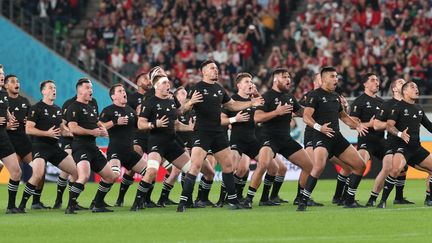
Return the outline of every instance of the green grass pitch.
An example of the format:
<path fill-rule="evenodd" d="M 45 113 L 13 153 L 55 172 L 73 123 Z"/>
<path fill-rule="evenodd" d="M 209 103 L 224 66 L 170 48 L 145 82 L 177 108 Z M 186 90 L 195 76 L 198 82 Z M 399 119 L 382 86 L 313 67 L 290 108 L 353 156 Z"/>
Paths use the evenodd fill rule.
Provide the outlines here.
<path fill-rule="evenodd" d="M 175 206 L 159 209 L 145 209 L 139 212 L 129 212 L 136 189 L 136 183 L 131 187 L 126 197 L 125 206 L 121 208 L 114 208 L 114 213 L 95 214 L 88 211 L 79 211 L 77 215 L 65 215 L 63 210 L 36 211 L 28 209 L 26 215 L 4 215 L 7 202 L 7 185 L 0 186 L 0 242 L 91 242 L 95 243 L 116 242 L 193 242 L 213 243 L 222 242 L 390 242 L 430 242 L 432 234 L 430 227 L 432 208 L 424 206 L 425 182 L 421 180 L 410 180 L 406 183 L 405 196 L 416 203 L 415 205 L 397 206 L 392 205 L 393 193 L 390 197 L 387 209 L 381 210 L 375 208 L 355 209 L 346 209 L 331 205 L 331 200 L 334 190 L 335 180 L 320 180 L 313 194 L 315 200 L 324 203 L 326 207 L 316 208 L 309 207 L 307 212 L 295 212 L 296 207 L 291 204 L 296 192 L 296 182 L 285 182 L 280 193 L 282 198 L 290 200 L 290 204 L 274 207 L 259 207 L 257 203 L 261 193 L 257 193 L 252 210 L 231 211 L 224 208 L 189 209 L 186 213 L 175 213 Z M 89 183 L 79 198 L 80 204 L 88 206 L 96 191 L 98 185 Z M 52 205 L 55 198 L 56 184 L 47 182 L 41 200 L 47 205 Z M 357 197 L 363 205 L 368 198 L 373 180 L 363 180 L 360 186 Z M 115 184 L 105 200 L 111 204 L 115 202 L 120 184 Z M 219 192 L 219 183 L 214 184 L 209 198 L 216 202 Z M 177 183 L 170 197 L 178 201 L 181 186 Z M 157 200 L 160 194 L 161 184 L 157 183 L 152 200 Z M 23 185 L 20 185 L 17 201 L 21 200 Z M 64 195 L 64 204 L 68 196 Z"/>

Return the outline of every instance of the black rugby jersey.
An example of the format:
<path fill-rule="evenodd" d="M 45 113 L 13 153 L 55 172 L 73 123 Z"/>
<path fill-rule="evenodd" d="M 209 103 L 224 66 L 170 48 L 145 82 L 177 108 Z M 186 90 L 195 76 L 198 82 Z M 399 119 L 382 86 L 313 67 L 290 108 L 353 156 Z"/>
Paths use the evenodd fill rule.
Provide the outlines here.
<path fill-rule="evenodd" d="M 134 132 L 137 124 L 137 119 L 136 112 L 132 108 L 127 105 L 124 107 L 117 106 L 113 104 L 106 107 L 102 110 L 100 117 L 100 122 L 106 122 L 113 121 L 114 126 L 108 129 L 109 139 L 109 146 L 124 147 L 132 147 L 133 145 Z M 128 123 L 125 125 L 118 125 L 117 122 L 119 117 L 125 117 L 126 115 L 128 118 Z"/>
<path fill-rule="evenodd" d="M 384 101 L 378 97 L 372 97 L 364 93 L 355 99 L 351 106 L 351 110 L 350 115 L 358 118 L 363 122 L 369 122 L 372 117 L 379 115 L 382 106 Z M 373 140 L 377 139 L 378 140 L 384 138 L 384 131 L 376 131 L 371 126 L 368 130 L 368 133 L 364 136 L 362 138 Z"/>
<path fill-rule="evenodd" d="M 98 128 L 98 114 L 94 111 L 94 107 L 89 104 L 85 104 L 77 101 L 73 101 L 67 109 L 66 116 L 66 122 L 76 122 L 81 128 L 92 130 Z M 74 134 L 74 141 L 95 142 L 95 137 L 91 135 L 78 135 Z"/>
<path fill-rule="evenodd" d="M 410 136 L 410 139 L 408 145 L 413 146 L 420 146 L 420 124 L 424 126 L 429 132 L 432 132 L 432 123 L 427 117 L 423 109 L 419 105 L 415 104 L 411 104 L 406 102 L 403 100 L 394 105 L 392 109 L 388 118 L 388 120 L 392 120 L 396 121 L 395 126 L 401 132 L 408 128 L 407 132 Z"/>
<path fill-rule="evenodd" d="M 195 131 L 216 131 L 220 132 L 223 131 L 221 124 L 221 119 L 220 117 L 222 109 L 222 105 L 230 101 L 231 100 L 225 91 L 220 85 L 216 83 L 212 84 L 207 83 L 203 81 L 199 81 L 190 91 L 188 97 L 189 99 L 195 90 L 201 93 L 203 97 L 203 102 L 195 104 L 193 108 L 195 112 L 196 116 Z"/>
<path fill-rule="evenodd" d="M 300 104 L 297 101 L 293 95 L 285 93 L 281 93 L 271 89 L 262 96 L 265 102 L 263 106 L 258 106 L 256 110 L 261 110 L 265 112 L 270 112 L 276 110 L 276 109 L 280 102 L 283 105 L 288 104 L 293 106 L 293 112 L 289 113 L 279 116 L 277 116 L 272 119 L 262 123 L 262 132 L 267 133 L 286 135 L 290 136 L 290 123 L 292 118 L 292 114 L 300 110 L 301 108 Z"/>
<path fill-rule="evenodd" d="M 26 97 L 20 96 L 19 94 L 17 98 L 8 97 L 9 103 L 9 111 L 16 119 L 19 123 L 19 128 L 18 126 L 16 130 L 8 130 L 8 134 L 13 135 L 25 135 L 25 120 L 26 120 L 29 113 L 31 107 L 30 103 Z"/>
<path fill-rule="evenodd" d="M 246 113 L 250 116 L 249 120 L 244 122 L 238 122 L 231 124 L 231 138 L 241 138 L 246 139 L 251 138 L 255 138 L 255 129 L 254 114 L 256 109 L 255 107 L 251 107 L 241 111 L 242 113 Z M 241 102 L 251 101 L 251 98 L 244 98 L 239 95 L 237 93 L 232 95 L 231 99 L 235 100 L 236 101 L 243 101 Z M 229 117 L 234 117 L 240 112 L 238 111 L 230 111 L 224 108 L 223 112 Z"/>
<path fill-rule="evenodd" d="M 40 101 L 30 108 L 30 113 L 28 117 L 28 121 L 31 121 L 35 123 L 35 128 L 44 131 L 48 131 L 51 127 L 60 128 L 62 121 L 62 115 L 61 108 L 54 104 L 53 105 L 49 105 L 43 102 L 44 101 Z M 33 142 L 41 142 L 51 144 L 57 143 L 58 139 L 47 137 L 32 136 Z"/>
<path fill-rule="evenodd" d="M 163 134 L 175 134 L 175 122 L 177 119 L 177 111 L 178 107 L 173 99 L 162 99 L 155 96 L 146 98 L 143 104 L 140 116 L 146 118 L 150 122 L 156 125 L 156 119 L 160 119 L 164 116 L 168 117 L 169 122 L 167 127 L 156 127 L 150 130 L 150 135 Z"/>
<path fill-rule="evenodd" d="M 336 132 L 340 131 L 339 126 L 339 113 L 343 111 L 343 108 L 340 101 L 339 95 L 335 92 L 328 92 L 322 89 L 323 88 L 319 88 L 311 92 L 306 103 L 306 107 L 314 108 L 314 112 L 312 117 L 318 124 L 323 125 L 330 122 L 332 123 L 328 126 Z"/>

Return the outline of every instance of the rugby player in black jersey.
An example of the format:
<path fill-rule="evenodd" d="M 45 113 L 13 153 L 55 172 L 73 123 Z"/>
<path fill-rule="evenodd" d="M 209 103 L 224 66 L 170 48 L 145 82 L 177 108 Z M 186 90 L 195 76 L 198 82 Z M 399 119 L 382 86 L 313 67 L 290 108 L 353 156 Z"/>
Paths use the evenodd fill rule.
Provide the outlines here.
<path fill-rule="evenodd" d="M 386 208 L 386 201 L 396 182 L 396 178 L 404 168 L 406 164 L 418 169 L 425 171 L 431 175 L 432 173 L 432 157 L 429 151 L 422 147 L 420 141 L 420 125 L 422 125 L 430 132 L 432 132 L 432 122 L 427 118 L 426 114 L 421 106 L 414 103 L 418 100 L 419 92 L 417 85 L 413 82 L 407 82 L 402 87 L 401 91 L 403 99 L 393 106 L 387 120 L 387 131 L 394 136 L 388 138 L 394 147 L 393 166 L 390 173 L 385 180 L 382 197 L 377 207 L 380 208 Z M 429 183 L 429 187 L 431 187 L 432 181 L 430 178 Z"/>
<path fill-rule="evenodd" d="M 127 96 L 127 105 L 136 111 L 136 115 L 140 113 L 140 109 L 142 102 L 145 100 L 147 92 L 152 89 L 151 81 L 149 79 L 148 73 L 140 73 L 136 78 L 136 84 L 138 88 L 137 92 L 135 92 Z M 148 132 L 142 130 L 136 129 L 134 138 L 133 143 L 134 150 L 140 155 L 148 154 L 147 147 L 148 136 Z M 123 204 L 125 195 L 130 185 L 132 185 L 134 181 L 133 177 L 135 173 L 132 171 L 126 171 L 123 175 L 122 180 L 120 185 L 119 194 L 115 204 L 115 206 L 122 206 Z"/>
<path fill-rule="evenodd" d="M 21 177 L 21 169 L 19 165 L 15 151 L 7 133 L 6 128 L 8 122 L 13 123 L 14 119 L 8 111 L 9 105 L 7 92 L 3 89 L 4 81 L 5 76 L 3 67 L 0 63 L 0 159 L 9 172 L 10 177 L 8 185 L 8 205 L 6 210 L 6 214 L 12 214 L 21 213 L 25 212 L 17 208 L 15 202 L 18 189 Z"/>
<path fill-rule="evenodd" d="M 254 116 L 254 121 L 262 123 L 261 136 L 261 147 L 259 151 L 257 167 L 252 176 L 246 200 L 244 202 L 245 208 L 251 208 L 254 195 L 261 183 L 263 175 L 268 169 L 270 164 L 276 164 L 274 157 L 278 153 L 300 167 L 304 172 L 299 179 L 302 186 L 305 185 L 307 177 L 312 169 L 313 164 L 306 152 L 290 135 L 290 124 L 293 112 L 301 116 L 303 112 L 303 109 L 292 95 L 288 93 L 290 88 L 291 80 L 288 70 L 284 68 L 274 69 L 271 76 L 272 85 L 271 90 L 267 91 L 263 96 L 265 102 L 263 106 L 258 106 Z M 276 170 L 273 174 L 267 173 L 264 179 L 264 189 L 263 194 L 267 194 L 261 198 L 267 201 L 260 201 L 260 205 L 272 203 L 268 201 L 268 196 L 269 190 L 275 179 Z"/>
<path fill-rule="evenodd" d="M 24 212 L 28 198 L 33 195 L 37 185 L 44 179 L 46 163 L 48 161 L 69 174 L 74 182 L 77 179 L 78 175 L 76 164 L 70 155 L 69 155 L 58 146 L 58 140 L 61 134 L 62 125 L 62 115 L 61 108 L 55 105 L 54 102 L 56 98 L 56 87 L 53 80 L 45 80 L 40 85 L 40 90 L 43 96 L 42 100 L 32 106 L 25 126 L 26 132 L 28 135 L 32 136 L 32 155 L 33 159 L 32 164 L 32 175 L 24 188 L 23 195 L 19 208 Z M 72 198 L 72 193 L 70 193 L 69 205 L 73 203 Z"/>
<path fill-rule="evenodd" d="M 242 201 L 242 192 L 247 180 L 249 173 L 250 160 L 256 158 L 259 152 L 261 145 L 255 135 L 255 123 L 253 117 L 256 107 L 251 107 L 244 110 L 237 112 L 225 110 L 221 113 L 221 124 L 225 126 L 230 125 L 231 129 L 230 144 L 231 149 L 234 155 L 235 169 L 234 178 L 236 186 L 237 198 Z M 250 101 L 254 90 L 254 85 L 252 82 L 252 76 L 248 73 L 240 73 L 235 76 L 234 82 L 236 85 L 238 92 L 232 95 L 231 99 L 238 101 Z"/>
<path fill-rule="evenodd" d="M 171 162 L 175 166 L 183 171 L 188 171 L 191 165 L 189 154 L 184 149 L 178 142 L 175 134 L 175 130 L 193 131 L 193 122 L 187 126 L 177 121 L 177 110 L 180 106 L 172 96 L 170 92 L 170 82 L 166 76 L 153 76 L 152 82 L 155 89 L 155 95 L 146 99 L 142 105 L 142 108 L 138 123 L 138 129 L 149 130 L 148 150 L 150 151 L 148 158 L 146 172 L 143 179 L 138 187 L 136 197 L 131 209 L 133 211 L 139 210 L 146 195 L 152 186 L 152 182 L 156 177 L 159 167 L 165 159 Z"/>
<path fill-rule="evenodd" d="M 71 190 L 75 201 L 78 196 L 84 189 L 84 185 L 89 179 L 91 171 L 98 173 L 102 178 L 99 183 L 99 187 L 96 194 L 94 206 L 91 212 L 112 212 L 112 210 L 106 208 L 104 204 L 104 198 L 107 193 L 118 176 L 107 162 L 108 161 L 96 145 L 96 137 L 108 137 L 108 133 L 106 129 L 99 120 L 97 114 L 89 103 L 92 99 L 92 82 L 87 78 L 80 78 L 76 84 L 77 94 L 77 99 L 68 107 L 66 120 L 67 120 L 69 129 L 73 133 L 74 137 L 72 144 L 72 153 L 78 169 L 78 180 L 72 185 Z M 75 210 L 68 206 L 66 213 Z"/>
<path fill-rule="evenodd" d="M 350 127 L 357 130 L 363 137 L 367 132 L 367 128 L 361 123 L 353 119 L 344 111 L 338 94 L 334 92 L 338 83 L 337 72 L 333 67 L 325 67 L 320 72 L 322 83 L 321 87 L 315 90 L 309 95 L 303 117 L 305 123 L 316 130 L 314 134 L 314 166 L 310 176 L 308 178 L 306 188 L 302 191 L 306 199 L 310 195 L 309 188 L 313 189 L 315 186 L 319 177 L 324 169 L 328 158 L 330 154 L 339 158 L 342 162 L 347 164 L 353 168 L 347 191 L 348 194 L 345 201 L 345 207 L 357 207 L 361 206 L 355 200 L 355 194 L 365 169 L 365 163 L 363 159 L 356 150 L 342 135 L 339 130 L 339 118 Z M 301 202 L 298 207 L 306 207 L 305 202 Z"/>
<path fill-rule="evenodd" d="M 67 125 L 66 116 L 68 108 L 77 98 L 76 94 L 75 96 L 65 101 L 62 106 L 63 128 L 61 132 L 61 137 L 59 140 L 60 147 L 66 152 L 72 156 L 72 150 L 71 146 L 73 139 L 73 135 L 68 126 Z M 57 209 L 61 208 L 63 194 L 66 188 L 68 180 L 69 175 L 65 172 L 61 171 L 58 177 L 57 184 L 57 193 L 55 202 L 53 208 Z M 92 98 L 92 99 L 89 103 L 92 107 L 94 112 L 97 114 L 99 113 L 98 105 L 96 99 Z M 77 210 L 81 210 L 88 209 L 76 203 L 74 208 Z M 70 186 L 73 183 L 69 183 Z M 109 205 L 104 205 L 107 206 Z"/>
<path fill-rule="evenodd" d="M 127 94 L 122 84 L 116 84 L 111 87 L 109 91 L 113 104 L 103 109 L 100 118 L 100 120 L 104 126 L 108 129 L 109 137 L 109 144 L 107 152 L 107 158 L 112 169 L 116 174 L 120 175 L 120 165 L 121 165 L 130 171 L 144 175 L 146 170 L 147 164 L 143 157 L 134 150 L 133 145 L 133 140 L 138 118 L 136 115 L 136 111 L 127 105 Z"/>
<path fill-rule="evenodd" d="M 375 206 L 376 200 L 384 185 L 384 182 L 387 176 L 389 175 L 392 168 L 392 161 L 394 150 L 394 146 L 391 142 L 392 140 L 390 137 L 394 135 L 388 133 L 384 145 L 379 147 L 385 154 L 382 160 L 382 168 L 380 172 L 377 176 L 375 180 L 374 185 L 372 189 L 370 197 L 367 202 L 366 206 Z M 392 99 L 383 103 L 380 110 L 375 117 L 373 126 L 375 130 L 386 130 L 387 120 L 393 106 L 402 99 L 401 90 L 402 87 L 405 82 L 403 79 L 397 79 L 391 83 L 390 87 L 393 95 Z M 396 195 L 394 203 L 397 204 L 411 204 L 413 203 L 407 200 L 403 197 L 403 186 L 405 183 L 406 173 L 405 169 L 397 178 L 396 185 Z"/>
<path fill-rule="evenodd" d="M 27 98 L 19 95 L 20 89 L 20 83 L 18 79 L 15 75 L 7 75 L 5 78 L 5 83 L 4 87 L 8 94 L 9 104 L 9 112 L 14 117 L 13 122 L 9 122 L 7 128 L 8 135 L 18 157 L 19 162 L 32 163 L 32 144 L 28 136 L 25 131 L 25 125 L 31 105 Z M 44 180 L 40 180 L 40 184 L 36 185 L 33 196 L 32 209 L 46 209 L 51 208 L 44 205 L 40 200 Z"/>
<path fill-rule="evenodd" d="M 196 116 L 195 130 L 195 139 L 191 156 L 192 164 L 190 169 L 186 176 L 182 193 L 181 200 L 176 211 L 181 212 L 185 211 L 187 201 L 192 195 L 196 177 L 200 171 L 208 150 L 212 150 L 216 159 L 220 164 L 222 168 L 222 177 L 227 190 L 229 206 L 230 210 L 243 208 L 238 201 L 236 193 L 233 172 L 233 163 L 230 149 L 226 136 L 222 130 L 220 117 L 222 106 L 230 110 L 238 111 L 262 104 L 262 98 L 256 98 L 246 102 L 234 101 L 228 97 L 226 93 L 220 85 L 216 83 L 218 80 L 218 67 L 214 61 L 209 60 L 202 63 L 201 68 L 203 75 L 203 80 L 197 83 L 191 92 L 198 91 L 203 97 L 203 102 L 194 104 L 194 108 Z"/>

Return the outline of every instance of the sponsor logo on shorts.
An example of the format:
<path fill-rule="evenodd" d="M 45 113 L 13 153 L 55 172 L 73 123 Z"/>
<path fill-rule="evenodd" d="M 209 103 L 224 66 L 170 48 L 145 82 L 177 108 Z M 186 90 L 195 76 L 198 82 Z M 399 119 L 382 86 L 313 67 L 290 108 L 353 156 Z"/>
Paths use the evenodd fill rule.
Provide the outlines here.
<path fill-rule="evenodd" d="M 316 146 L 319 146 L 323 144 L 324 143 L 320 140 L 321 141 L 317 141 Z"/>
<path fill-rule="evenodd" d="M 115 159 L 119 158 L 118 157 L 117 153 L 113 153 L 111 156 L 111 158 Z"/>
<path fill-rule="evenodd" d="M 270 141 L 264 141 L 263 146 L 269 146 L 270 145 Z"/>
<path fill-rule="evenodd" d="M 360 145 L 359 148 L 362 149 L 366 149 L 367 147 L 368 146 L 364 143 Z"/>
<path fill-rule="evenodd" d="M 314 142 L 310 141 L 306 143 L 306 146 L 312 146 L 314 144 L 312 143 Z"/>
<path fill-rule="evenodd" d="M 200 140 L 195 140 L 194 143 L 194 145 L 200 145 Z"/>
<path fill-rule="evenodd" d="M 404 148 L 399 148 L 398 147 L 397 152 L 399 152 L 403 153 L 404 152 Z"/>
<path fill-rule="evenodd" d="M 80 157 L 80 159 L 87 159 L 87 154 L 82 154 Z"/>
<path fill-rule="evenodd" d="M 158 146 L 154 146 L 150 149 L 153 151 L 154 150 L 158 150 Z"/>
<path fill-rule="evenodd" d="M 392 154 L 393 152 L 393 150 L 389 149 L 391 150 L 387 150 L 386 153 L 387 154 Z"/>
<path fill-rule="evenodd" d="M 238 145 L 234 144 L 230 146 L 232 147 L 230 148 L 236 149 L 238 147 L 236 146 Z"/>
<path fill-rule="evenodd" d="M 138 140 L 136 139 L 134 139 L 133 142 L 134 144 L 138 144 Z"/>
<path fill-rule="evenodd" d="M 36 158 L 40 156 L 40 153 L 38 152 L 36 153 L 35 153 L 34 157 Z"/>

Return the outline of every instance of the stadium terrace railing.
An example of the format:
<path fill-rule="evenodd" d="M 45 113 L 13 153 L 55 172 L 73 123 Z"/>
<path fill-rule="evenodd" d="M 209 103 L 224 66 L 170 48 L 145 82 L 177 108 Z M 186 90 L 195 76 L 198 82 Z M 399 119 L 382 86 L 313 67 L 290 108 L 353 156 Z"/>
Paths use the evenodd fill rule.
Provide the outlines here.
<path fill-rule="evenodd" d="M 46 46 L 62 56 L 70 62 L 97 79 L 100 82 L 109 87 L 114 84 L 119 83 L 124 84 L 126 89 L 130 91 L 133 91 L 137 89 L 137 85 L 128 79 L 101 61 L 96 59 L 95 62 L 94 69 L 90 70 L 80 63 L 77 56 L 73 51 L 73 45 L 68 47 L 68 38 L 60 35 L 46 20 L 34 15 L 26 10 L 19 6 L 18 1 L 8 0 L 0 0 L 0 13 L 7 19 L 15 24 L 38 40 L 45 44 Z"/>

